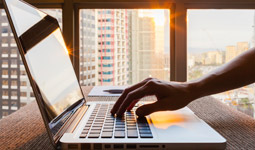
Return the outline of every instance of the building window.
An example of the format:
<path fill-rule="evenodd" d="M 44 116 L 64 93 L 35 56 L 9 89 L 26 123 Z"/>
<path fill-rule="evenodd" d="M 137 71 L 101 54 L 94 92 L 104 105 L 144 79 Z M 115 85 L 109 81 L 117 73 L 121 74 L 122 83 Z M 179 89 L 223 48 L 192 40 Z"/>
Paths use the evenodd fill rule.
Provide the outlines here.
<path fill-rule="evenodd" d="M 8 80 L 2 80 L 2 85 L 8 86 Z"/>
<path fill-rule="evenodd" d="M 11 82 L 11 86 L 17 86 L 17 81 L 16 80 L 12 80 Z"/>
<path fill-rule="evenodd" d="M 3 116 L 8 116 L 9 115 L 8 111 L 2 111 Z"/>
<path fill-rule="evenodd" d="M 8 106 L 9 105 L 7 100 L 3 100 L 2 103 L 3 106 Z"/>
<path fill-rule="evenodd" d="M 17 70 L 11 70 L 11 75 L 17 75 Z"/>
<path fill-rule="evenodd" d="M 27 86 L 27 82 L 25 81 L 21 81 L 21 86 Z"/>
<path fill-rule="evenodd" d="M 17 96 L 17 91 L 11 91 L 11 96 Z"/>
<path fill-rule="evenodd" d="M 2 71 L 2 75 L 8 75 L 8 70 L 4 69 Z"/>
<path fill-rule="evenodd" d="M 20 95 L 21 93 L 21 97 L 27 97 L 27 92 L 21 92 Z"/>
<path fill-rule="evenodd" d="M 9 96 L 9 94 L 7 90 L 2 90 L 2 95 L 5 96 Z"/>

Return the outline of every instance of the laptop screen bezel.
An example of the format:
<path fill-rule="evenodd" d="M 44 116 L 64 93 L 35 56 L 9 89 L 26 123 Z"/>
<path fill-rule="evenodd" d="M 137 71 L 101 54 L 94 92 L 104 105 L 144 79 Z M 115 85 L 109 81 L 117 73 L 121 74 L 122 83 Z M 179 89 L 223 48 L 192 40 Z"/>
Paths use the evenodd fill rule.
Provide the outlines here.
<path fill-rule="evenodd" d="M 57 147 L 59 144 L 59 138 L 53 136 L 53 135 L 50 128 L 49 129 L 49 124 L 51 120 L 48 119 L 46 110 L 44 108 L 43 100 L 40 94 L 40 91 L 37 86 L 33 78 L 29 69 L 28 64 L 25 57 L 25 52 L 21 42 L 17 34 L 17 32 L 14 26 L 14 24 L 10 14 L 10 12 L 7 5 L 6 0 L 3 0 L 3 5 L 6 12 L 9 23 L 14 36 L 14 38 L 17 44 L 17 47 L 18 49 L 23 63 L 29 80 L 36 99 L 36 101 L 38 105 L 48 134 L 50 138 L 50 140 L 54 147 Z M 76 103 L 75 104 L 80 107 L 84 105 L 82 104 L 86 104 L 86 102 L 84 94 L 76 76 L 77 81 L 81 91 L 82 95 L 83 98 Z M 39 9 L 31 5 L 26 2 L 19 0 L 17 1 L 19 1 L 34 8 L 35 9 Z M 56 117 L 56 118 L 64 113 L 65 113 L 66 110 L 64 111 Z M 72 109 L 76 109 L 78 108 L 72 105 Z M 63 34 L 61 32 L 61 34 L 63 38 Z M 57 136 L 61 136 L 63 135 L 59 135 Z M 55 19 L 57 18 L 52 17 Z"/>

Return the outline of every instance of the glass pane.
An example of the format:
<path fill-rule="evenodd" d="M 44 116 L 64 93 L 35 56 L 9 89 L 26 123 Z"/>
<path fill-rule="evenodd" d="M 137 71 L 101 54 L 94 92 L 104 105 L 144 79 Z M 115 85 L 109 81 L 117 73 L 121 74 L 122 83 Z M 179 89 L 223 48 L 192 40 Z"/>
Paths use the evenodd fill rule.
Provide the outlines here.
<path fill-rule="evenodd" d="M 42 41 L 36 45 L 30 50 L 25 55 L 31 74 L 37 85 L 40 90 L 42 96 L 45 104 L 45 111 L 47 109 L 48 115 L 53 118 L 48 118 L 51 120 L 57 116 L 67 108 L 77 101 L 83 98 L 80 88 L 69 57 L 69 54 L 62 37 L 61 32 L 59 28 L 56 30 L 46 38 Z"/>
<path fill-rule="evenodd" d="M 30 83 L 27 77 L 25 69 L 21 59 L 20 60 L 19 52 L 16 46 L 16 43 L 14 39 L 13 34 L 10 28 L 5 11 L 2 9 L 0 9 L 0 66 L 1 74 L 0 79 L 1 83 L 5 83 L 0 86 L 0 118 L 4 117 L 19 109 L 21 107 L 35 100 L 32 90 L 30 86 Z M 47 11 L 56 12 L 52 14 L 60 21 L 60 26 L 62 23 L 62 9 L 48 9 L 46 10 L 44 9 L 42 10 L 48 13 Z M 13 101 L 18 102 L 13 105 L 12 104 Z"/>
<path fill-rule="evenodd" d="M 170 64 L 169 25 L 170 11 L 165 9 L 104 9 L 84 9 L 80 11 L 80 81 L 81 85 L 122 85 L 133 84 L 143 80 L 149 77 L 153 77 L 165 80 L 170 80 Z"/>
<path fill-rule="evenodd" d="M 255 45 L 255 10 L 188 10 L 188 80 L 192 80 L 200 77 L 228 62 L 242 53 Z M 213 96 L 230 106 L 247 114 L 255 118 L 254 104 L 255 96 L 255 83 L 235 90 L 233 90 L 214 95 Z"/>

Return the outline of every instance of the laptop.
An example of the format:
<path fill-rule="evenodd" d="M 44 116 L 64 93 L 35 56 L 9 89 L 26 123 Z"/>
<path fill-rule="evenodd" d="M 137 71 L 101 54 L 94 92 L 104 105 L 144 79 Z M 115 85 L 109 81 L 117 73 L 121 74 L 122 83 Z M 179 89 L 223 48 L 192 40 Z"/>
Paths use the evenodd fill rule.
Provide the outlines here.
<path fill-rule="evenodd" d="M 4 7 L 9 21 L 28 76 L 38 105 L 49 136 L 50 140 L 55 148 L 78 150 L 89 149 L 187 149 L 225 149 L 226 145 L 226 140 L 202 120 L 197 117 L 191 110 L 186 107 L 176 111 L 169 111 L 157 112 L 142 118 L 138 118 L 135 114 L 136 105 L 133 110 L 124 114 L 122 118 L 116 118 L 111 115 L 110 111 L 115 102 L 87 102 L 84 96 L 76 76 L 71 62 L 69 57 L 69 53 L 64 41 L 58 22 L 55 18 L 20 0 L 3 0 Z"/>

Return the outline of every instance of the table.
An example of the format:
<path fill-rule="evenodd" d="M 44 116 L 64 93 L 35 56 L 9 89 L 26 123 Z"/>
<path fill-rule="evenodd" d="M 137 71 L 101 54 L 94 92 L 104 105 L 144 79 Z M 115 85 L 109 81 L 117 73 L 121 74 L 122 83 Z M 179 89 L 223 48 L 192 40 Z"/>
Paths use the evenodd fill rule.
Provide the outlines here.
<path fill-rule="evenodd" d="M 227 149 L 246 150 L 255 150 L 255 121 L 253 118 L 246 115 L 230 107 L 209 96 L 207 97 L 201 98 L 189 104 L 188 107 L 193 110 L 198 117 L 202 119 L 206 122 L 223 136 L 227 139 Z M 5 118 L 0 121 L 0 150 L 9 149 L 35 149 L 33 148 L 39 149 L 46 150 L 54 149 L 50 142 L 45 128 L 36 102 L 32 102 L 14 113 Z M 82 87 L 85 96 L 86 96 L 87 101 L 103 100 L 101 99 L 112 101 L 117 100 L 117 97 L 109 97 L 105 98 L 93 97 L 87 97 L 87 95 L 92 88 L 93 87 Z"/>

